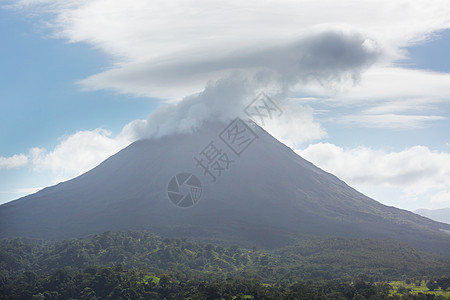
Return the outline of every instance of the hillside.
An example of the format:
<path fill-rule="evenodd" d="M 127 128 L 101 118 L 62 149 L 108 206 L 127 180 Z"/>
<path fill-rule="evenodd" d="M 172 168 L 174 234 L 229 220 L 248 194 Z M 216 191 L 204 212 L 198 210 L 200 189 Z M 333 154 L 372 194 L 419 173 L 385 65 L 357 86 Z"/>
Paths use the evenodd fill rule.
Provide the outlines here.
<path fill-rule="evenodd" d="M 81 239 L 58 241 L 19 239 L 0 239 L 0 299 L 66 299 L 70 298 L 83 299 L 218 299 L 353 299 L 357 298 L 388 299 L 394 287 L 386 282 L 392 280 L 406 280 L 410 282 L 433 282 L 436 289 L 440 286 L 449 289 L 450 258 L 419 251 L 406 244 L 390 240 L 368 239 L 320 238 L 305 239 L 301 243 L 273 251 L 240 248 L 236 246 L 227 247 L 185 239 L 173 239 L 163 238 L 147 232 L 135 231 L 131 232 L 107 232 Z M 407 297 L 408 293 L 400 281 L 395 281 L 395 291 Z M 434 294 L 425 287 L 427 299 L 434 299 Z"/>
<path fill-rule="evenodd" d="M 53 241 L 21 239 L 0 239 L 0 269 L 3 273 L 12 275 L 27 271 L 31 271 L 38 274 L 51 272 L 65 268 L 82 269 L 92 266 L 116 266 L 120 264 L 124 269 L 141 268 L 148 269 L 161 274 L 166 271 L 179 272 L 181 277 L 196 276 L 204 272 L 216 272 L 221 277 L 241 275 L 245 273 L 247 277 L 253 277 L 269 282 L 276 282 L 282 279 L 294 282 L 299 278 L 339 279 L 343 277 L 356 278 L 362 276 L 376 280 L 398 280 L 405 276 L 409 277 L 442 276 L 447 275 L 450 268 L 450 258 L 420 251 L 404 243 L 391 240 L 342 238 L 310 238 L 291 246 L 272 251 L 240 248 L 236 246 L 227 247 L 222 245 L 207 243 L 186 239 L 171 239 L 140 231 L 131 232 L 107 232 L 80 239 Z"/>

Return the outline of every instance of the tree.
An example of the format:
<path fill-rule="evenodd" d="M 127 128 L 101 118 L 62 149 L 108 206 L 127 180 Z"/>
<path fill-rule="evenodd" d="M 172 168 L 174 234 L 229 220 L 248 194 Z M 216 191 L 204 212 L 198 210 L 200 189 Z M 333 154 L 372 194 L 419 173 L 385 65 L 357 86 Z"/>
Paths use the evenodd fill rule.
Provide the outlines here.
<path fill-rule="evenodd" d="M 85 300 L 93 300 L 97 299 L 95 291 L 88 287 L 87 287 L 83 289 L 83 290 L 80 294 L 80 299 Z"/>
<path fill-rule="evenodd" d="M 162 274 L 159 281 L 159 285 L 161 285 L 163 287 L 167 287 L 170 282 L 171 282 L 171 279 L 169 275 L 167 274 Z"/>
<path fill-rule="evenodd" d="M 450 277 L 443 277 L 439 279 L 436 282 L 441 289 L 444 290 L 450 289 Z"/>
<path fill-rule="evenodd" d="M 426 285 L 429 290 L 432 291 L 433 291 L 439 288 L 439 286 L 434 280 L 430 280 Z"/>
<path fill-rule="evenodd" d="M 265 266 L 269 264 L 269 258 L 265 255 L 261 257 L 260 260 L 260 264 L 264 266 Z"/>

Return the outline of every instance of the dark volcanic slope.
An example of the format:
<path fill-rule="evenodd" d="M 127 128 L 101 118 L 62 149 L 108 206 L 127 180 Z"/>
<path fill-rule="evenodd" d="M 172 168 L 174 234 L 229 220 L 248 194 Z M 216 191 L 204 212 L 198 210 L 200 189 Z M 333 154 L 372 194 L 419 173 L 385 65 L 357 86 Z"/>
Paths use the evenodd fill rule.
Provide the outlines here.
<path fill-rule="evenodd" d="M 279 247 L 305 234 L 336 235 L 342 236 L 391 238 L 409 242 L 421 248 L 450 254 L 450 225 L 436 222 L 404 210 L 385 206 L 359 193 L 334 176 L 321 170 L 299 156 L 258 127 L 254 129 L 259 137 L 239 157 L 231 152 L 218 136 L 227 124 L 210 124 L 192 134 L 180 134 L 153 140 L 142 140 L 132 144 L 90 171 L 74 179 L 43 190 L 37 193 L 0 206 L 0 237 L 21 236 L 45 238 L 71 238 L 109 230 L 147 229 L 163 235 L 198 237 L 209 239 L 222 239 L 230 242 L 267 247 Z M 172 176 L 181 172 L 192 172 L 201 180 L 203 187 L 202 199 L 195 206 L 182 209 L 174 206 L 167 198 L 167 186 Z M 234 160 L 214 184 L 195 163 L 194 159 L 211 141 L 227 153 L 230 159 Z"/>

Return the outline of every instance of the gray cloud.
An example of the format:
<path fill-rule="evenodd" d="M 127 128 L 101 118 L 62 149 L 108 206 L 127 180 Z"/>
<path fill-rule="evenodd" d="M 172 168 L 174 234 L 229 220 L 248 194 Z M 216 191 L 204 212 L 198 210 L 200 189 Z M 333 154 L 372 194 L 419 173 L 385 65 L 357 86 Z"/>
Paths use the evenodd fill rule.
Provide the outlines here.
<path fill-rule="evenodd" d="M 246 49 L 241 51 L 220 56 L 212 55 L 203 59 L 184 61 L 181 57 L 172 59 L 166 58 L 162 61 L 130 65 L 98 74 L 83 81 L 84 86 L 96 89 L 110 88 L 120 92 L 136 93 L 152 97 L 164 97 L 164 90 L 172 91 L 176 87 L 193 87 L 192 94 L 175 104 L 169 104 L 161 106 L 151 113 L 147 120 L 136 120 L 125 127 L 122 134 L 136 139 L 158 137 L 176 132 L 192 131 L 205 122 L 210 121 L 224 121 L 243 115 L 243 108 L 261 91 L 265 91 L 280 104 L 291 105 L 283 100 L 293 86 L 313 82 L 326 86 L 336 82 L 357 80 L 361 71 L 373 64 L 381 54 L 375 43 L 358 32 L 347 32 L 336 30 L 311 33 L 292 43 L 263 48 Z M 274 132 L 293 132 L 300 139 L 308 133 L 300 128 L 311 128 L 308 139 L 324 137 L 325 133 L 306 113 L 312 115 L 312 110 L 296 105 L 296 107 L 286 107 L 286 111 L 292 114 L 285 117 L 285 124 L 271 124 Z M 303 126 L 294 126 L 296 122 L 294 112 L 304 117 L 297 122 Z M 292 135 L 283 138 L 293 140 Z"/>
<path fill-rule="evenodd" d="M 254 83 L 244 77 L 239 73 L 235 73 L 234 75 L 208 84 L 203 92 L 186 97 L 181 101 L 175 104 L 171 104 L 160 106 L 150 114 L 147 120 L 137 120 L 130 123 L 123 129 L 122 135 L 126 136 L 130 136 L 134 139 L 147 138 L 156 138 L 177 132 L 191 132 L 200 126 L 205 122 L 212 121 L 224 121 L 233 116 L 241 115 L 243 107 L 242 100 L 252 95 L 255 87 Z"/>
<path fill-rule="evenodd" d="M 282 85 L 291 86 L 300 82 L 316 81 L 323 85 L 333 81 L 347 79 L 354 80 L 358 78 L 361 71 L 371 65 L 380 57 L 381 53 L 375 42 L 360 33 L 338 30 L 317 31 L 301 37 L 297 41 L 269 47 L 256 46 L 225 54 L 218 55 L 213 53 L 206 54 L 201 57 L 185 59 L 194 56 L 181 53 L 176 56 L 164 57 L 157 60 L 130 64 L 94 75 L 79 82 L 84 88 L 93 90 L 102 89 L 109 89 L 122 93 L 128 93 L 151 97 L 176 97 L 201 91 L 208 81 L 226 77 L 238 70 L 243 73 L 261 76 L 266 80 L 275 80 Z"/>

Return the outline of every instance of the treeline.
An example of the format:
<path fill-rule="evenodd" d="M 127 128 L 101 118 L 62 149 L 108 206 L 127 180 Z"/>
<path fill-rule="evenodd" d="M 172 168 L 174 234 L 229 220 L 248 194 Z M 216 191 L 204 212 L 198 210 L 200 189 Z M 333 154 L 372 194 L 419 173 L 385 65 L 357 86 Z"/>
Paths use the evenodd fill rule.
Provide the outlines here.
<path fill-rule="evenodd" d="M 49 241 L 22 239 L 0 239 L 0 270 L 5 274 L 13 275 L 25 271 L 32 271 L 38 274 L 68 267 L 78 269 L 82 269 L 88 266 L 114 266 L 119 264 L 128 269 L 135 268 L 143 268 L 156 271 L 161 270 L 178 270 L 180 274 L 190 271 L 233 273 L 245 269 L 267 265 L 275 260 L 269 252 L 243 249 L 236 246 L 225 247 L 184 239 L 175 239 L 163 238 L 143 231 L 134 231 L 132 232 L 106 232 L 102 234 L 94 235 L 87 238 L 53 242 Z"/>
<path fill-rule="evenodd" d="M 356 299 L 367 299 L 371 298 L 379 299 L 388 297 L 390 287 L 386 284 L 373 284 L 362 281 L 358 281 L 353 284 L 336 281 L 323 282 L 310 280 L 290 284 L 282 283 L 274 285 L 264 284 L 254 279 L 245 279 L 241 277 L 205 280 L 193 279 L 176 280 L 177 274 L 166 273 L 157 277 L 145 270 L 132 269 L 127 271 L 123 270 L 121 265 L 114 267 L 89 267 L 83 270 L 74 270 L 60 269 L 48 274 L 38 275 L 30 271 L 25 272 L 20 276 L 12 279 L 8 279 L 0 284 L 0 299 Z"/>
<path fill-rule="evenodd" d="M 82 269 L 91 266 L 112 266 L 120 264 L 127 268 L 143 268 L 151 270 L 178 270 L 181 274 L 188 271 L 215 272 L 229 275 L 253 276 L 266 281 L 277 281 L 281 280 L 294 282 L 299 278 L 315 278 L 331 280 L 346 277 L 353 278 L 365 276 L 374 281 L 405 279 L 403 277 L 414 278 L 449 275 L 450 258 L 419 251 L 405 243 L 389 240 L 337 238 L 319 238 L 304 240 L 295 245 L 272 251 L 242 249 L 236 246 L 227 247 L 185 239 L 175 239 L 163 238 L 144 231 L 107 232 L 80 239 L 61 241 L 49 241 L 22 239 L 0 239 L 0 274 L 11 275 L 25 271 L 32 271 L 38 274 L 68 267 Z"/>
<path fill-rule="evenodd" d="M 416 280 L 426 280 L 434 276 L 450 276 L 450 251 L 448 256 L 442 256 L 418 250 L 409 244 L 393 240 L 379 239 L 363 239 L 331 237 L 329 238 L 318 238 L 306 240 L 294 245 L 277 250 L 273 252 L 280 257 L 281 266 L 290 266 L 289 273 L 308 275 L 316 278 L 331 279 L 346 277 L 351 278 L 363 276 L 373 281 L 396 280 L 404 280 L 408 278 L 416 278 Z"/>
<path fill-rule="evenodd" d="M 61 241 L 48 241 L 24 239 L 0 239 L 0 299 L 149 299 L 185 299 L 238 299 L 252 296 L 256 299 L 362 299 L 383 299 L 389 294 L 390 286 L 381 282 L 393 280 L 428 280 L 431 288 L 444 288 L 449 276 L 450 258 L 418 251 L 407 244 L 389 240 L 349 239 L 337 238 L 319 238 L 304 240 L 295 245 L 274 251 L 241 249 L 237 246 L 228 247 L 185 239 L 174 239 L 164 238 L 142 231 L 127 232 L 107 232 L 80 239 Z M 417 296 L 405 294 L 402 299 L 422 299 Z"/>
<path fill-rule="evenodd" d="M 438 299 L 447 299 L 443 296 L 428 293 L 415 295 L 406 292 L 400 295 L 390 295 L 392 287 L 385 282 L 373 283 L 358 279 L 353 282 L 341 280 L 324 281 L 320 280 L 303 280 L 290 284 L 283 282 L 276 284 L 265 284 L 258 280 L 239 277 L 231 277 L 220 279 L 201 280 L 196 278 L 180 280 L 175 279 L 179 274 L 164 273 L 158 277 L 146 270 L 138 269 L 124 270 L 120 264 L 114 267 L 89 267 L 83 270 L 60 269 L 47 274 L 38 275 L 30 271 L 23 272 L 21 276 L 13 278 L 1 278 L 0 283 L 0 299 L 59 299 L 63 300 L 72 299 L 211 299 L 425 299 L 429 300 Z"/>
<path fill-rule="evenodd" d="M 446 290 L 450 290 L 450 277 L 441 277 L 443 278 L 433 279 L 429 280 L 426 285 L 429 290 L 432 291 L 436 290 L 437 289 Z"/>

